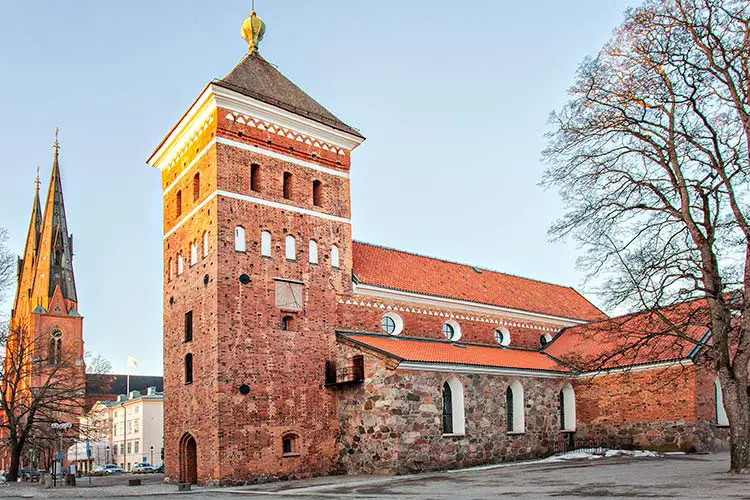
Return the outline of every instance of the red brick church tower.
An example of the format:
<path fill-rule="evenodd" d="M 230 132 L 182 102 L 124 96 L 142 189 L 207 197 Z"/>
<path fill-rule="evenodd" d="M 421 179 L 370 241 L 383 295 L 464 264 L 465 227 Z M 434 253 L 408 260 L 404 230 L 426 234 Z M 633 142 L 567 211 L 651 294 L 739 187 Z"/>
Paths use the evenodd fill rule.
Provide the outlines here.
<path fill-rule="evenodd" d="M 335 396 L 324 388 L 326 363 L 335 349 L 336 297 L 351 293 L 352 275 L 349 172 L 350 152 L 364 140 L 360 133 L 339 120 L 270 65 L 256 49 L 266 27 L 253 12 L 242 26 L 249 51 L 224 79 L 212 80 L 147 161 L 161 171 L 164 212 L 164 287 L 165 463 L 168 479 L 189 482 L 240 482 L 256 478 L 286 477 L 332 472 L 337 466 L 338 449 L 336 439 L 339 426 Z"/>
<path fill-rule="evenodd" d="M 45 399 L 47 406 L 54 402 L 54 408 L 39 409 L 36 414 L 38 419 L 44 420 L 77 422 L 78 403 L 74 395 L 85 388 L 85 372 L 83 330 L 83 318 L 79 313 L 73 266 L 73 239 L 68 230 L 62 187 L 59 159 L 59 144 L 56 139 L 49 187 L 43 212 L 40 203 L 38 177 L 24 252 L 18 260 L 17 278 L 18 282 L 11 318 L 11 333 L 6 346 L 4 391 L 16 390 L 20 395 L 27 390 L 45 386 L 52 387 L 67 400 Z M 18 384 L 14 384 L 13 372 L 24 374 Z"/>

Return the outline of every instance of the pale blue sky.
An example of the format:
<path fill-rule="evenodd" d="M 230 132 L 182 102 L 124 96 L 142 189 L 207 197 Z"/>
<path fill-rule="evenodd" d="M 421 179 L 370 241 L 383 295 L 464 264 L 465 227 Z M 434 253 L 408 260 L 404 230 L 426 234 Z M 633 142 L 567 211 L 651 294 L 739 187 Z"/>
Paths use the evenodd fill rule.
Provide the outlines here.
<path fill-rule="evenodd" d="M 256 9 L 268 26 L 260 52 L 286 75 L 344 121 L 360 129 L 368 139 L 353 155 L 352 177 L 353 231 L 357 239 L 566 285 L 579 286 L 583 274 L 574 268 L 578 250 L 571 244 L 550 243 L 546 231 L 561 209 L 556 195 L 537 187 L 543 167 L 539 160 L 548 113 L 562 104 L 580 59 L 597 52 L 635 0 L 444 1 L 440 0 L 256 0 Z M 159 374 L 162 370 L 162 288 L 161 197 L 158 172 L 144 165 L 147 157 L 210 79 L 224 76 L 246 52 L 238 28 L 249 10 L 249 0 L 200 1 L 192 0 L 132 0 L 128 2 L 26 0 L 22 2 L 3 1 L 0 17 L 0 225 L 9 228 L 11 249 L 21 254 L 31 206 L 36 165 L 40 163 L 44 185 L 48 181 L 55 125 L 61 128 L 63 182 L 69 226 L 75 238 L 75 268 L 87 350 L 110 358 L 116 371 L 124 373 L 127 352 L 139 359 L 138 373 Z M 1 308 L 6 315 L 12 306 L 8 300 Z"/>

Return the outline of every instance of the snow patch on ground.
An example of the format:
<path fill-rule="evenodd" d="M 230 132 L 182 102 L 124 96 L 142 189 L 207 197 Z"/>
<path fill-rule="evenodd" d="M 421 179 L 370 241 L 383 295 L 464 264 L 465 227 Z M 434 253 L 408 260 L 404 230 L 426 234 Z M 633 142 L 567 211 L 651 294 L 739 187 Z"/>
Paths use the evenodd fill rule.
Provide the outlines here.
<path fill-rule="evenodd" d="M 623 450 L 600 448 L 595 449 L 581 450 L 576 450 L 551 456 L 540 461 L 544 463 L 565 461 L 570 460 L 594 460 L 603 458 L 618 457 L 647 458 L 656 458 L 664 456 L 656 452 L 644 450 Z"/>

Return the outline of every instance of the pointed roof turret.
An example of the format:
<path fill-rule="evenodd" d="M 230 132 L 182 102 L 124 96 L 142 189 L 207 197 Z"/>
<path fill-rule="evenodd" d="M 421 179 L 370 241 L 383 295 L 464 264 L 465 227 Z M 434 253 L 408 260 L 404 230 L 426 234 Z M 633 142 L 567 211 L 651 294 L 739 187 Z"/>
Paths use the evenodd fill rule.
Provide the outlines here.
<path fill-rule="evenodd" d="M 35 193 L 23 256 L 19 258 L 18 269 L 18 285 L 14 305 L 14 310 L 26 314 L 28 313 L 28 293 L 33 285 L 36 260 L 38 250 L 41 226 L 43 217 L 40 203 L 39 192 L 40 182 L 37 168 L 37 176 L 35 182 Z"/>
<path fill-rule="evenodd" d="M 59 142 L 56 137 L 54 148 L 54 156 L 49 188 L 46 201 L 37 258 L 38 267 L 34 287 L 34 296 L 49 298 L 53 296 L 55 289 L 59 287 L 63 298 L 77 303 L 77 297 L 73 269 L 73 250 L 72 237 L 68 232 L 64 203 L 59 162 Z"/>

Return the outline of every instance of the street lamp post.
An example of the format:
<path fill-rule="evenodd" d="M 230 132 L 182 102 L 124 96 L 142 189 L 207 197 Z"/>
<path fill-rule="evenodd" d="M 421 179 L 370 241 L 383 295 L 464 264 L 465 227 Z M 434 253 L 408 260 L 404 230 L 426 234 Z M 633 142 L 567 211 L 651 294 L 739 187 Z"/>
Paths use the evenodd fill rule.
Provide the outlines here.
<path fill-rule="evenodd" d="M 150 454 L 151 462 L 150 462 L 153 467 L 153 455 L 154 447 L 152 444 L 150 447 Z"/>
<path fill-rule="evenodd" d="M 110 445 L 106 446 L 106 463 L 109 464 L 110 462 L 109 457 L 110 449 Z"/>

